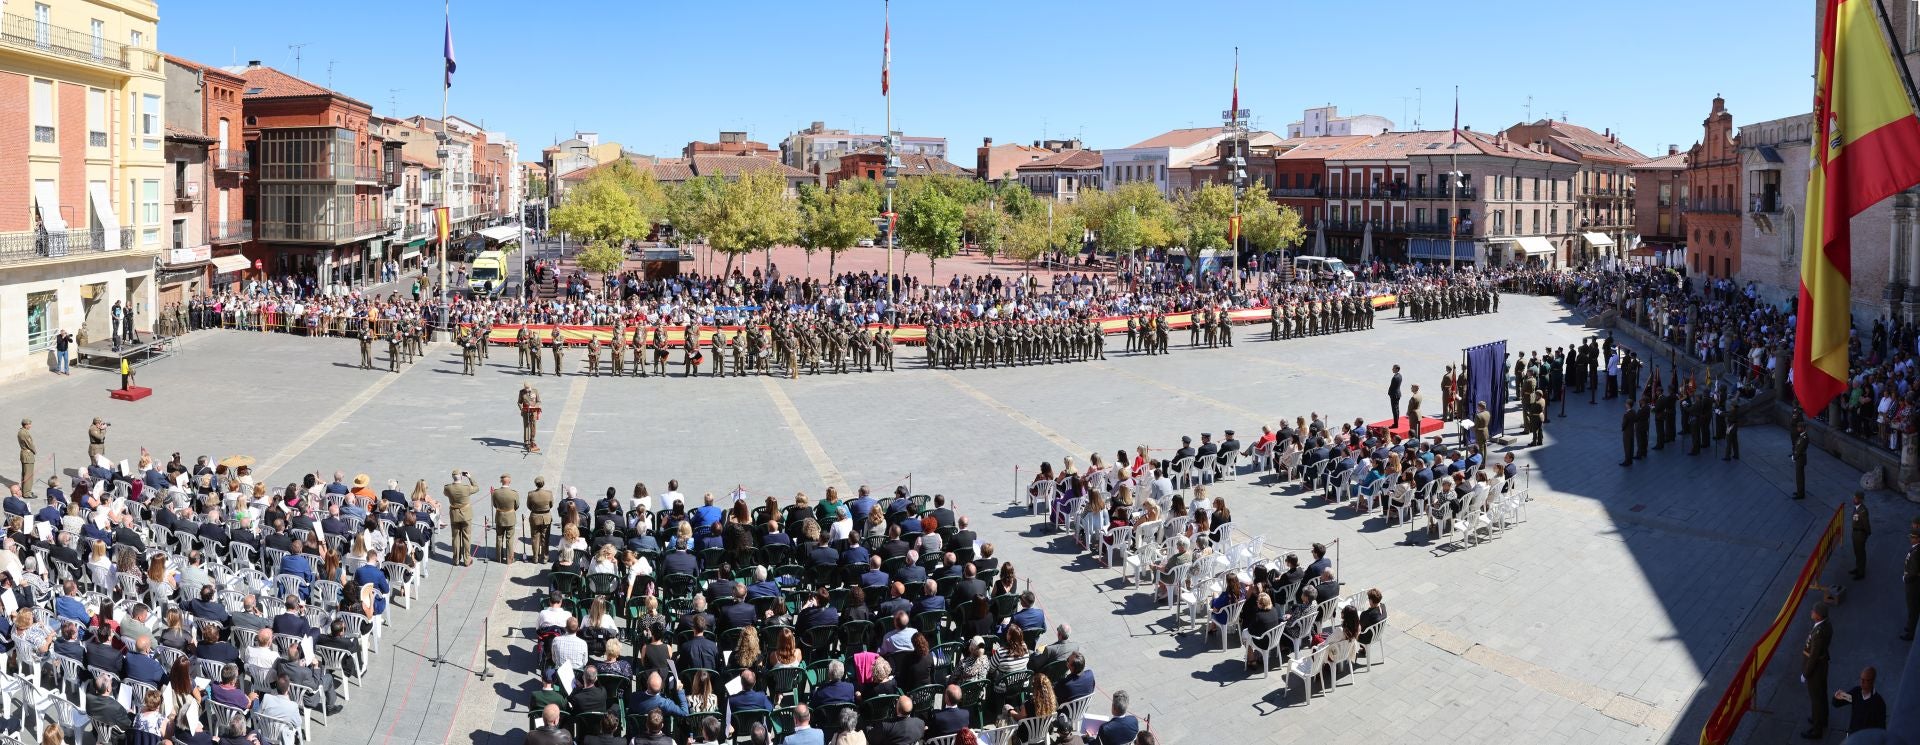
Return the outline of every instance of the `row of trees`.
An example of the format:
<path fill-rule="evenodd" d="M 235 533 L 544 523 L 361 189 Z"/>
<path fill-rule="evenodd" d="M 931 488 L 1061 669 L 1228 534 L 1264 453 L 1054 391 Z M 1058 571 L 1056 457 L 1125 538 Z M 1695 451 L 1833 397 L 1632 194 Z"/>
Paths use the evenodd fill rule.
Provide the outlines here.
<path fill-rule="evenodd" d="M 582 239 L 588 244 L 576 257 L 583 270 L 598 273 L 617 271 L 623 260 L 622 244 L 647 237 L 657 224 L 670 224 L 683 241 L 700 241 L 726 256 L 729 272 L 736 257 L 782 245 L 799 245 L 810 257 L 826 251 L 830 269 L 840 253 L 879 236 L 884 197 L 875 181 L 847 180 L 830 189 L 803 183 L 796 199 L 788 196 L 786 178 L 772 170 L 746 174 L 734 182 L 707 176 L 663 187 L 647 172 L 622 159 L 598 171 L 571 192 L 550 217 L 551 227 Z M 1082 190 L 1077 204 L 1052 203 L 1032 195 L 1025 186 L 1010 178 L 995 184 L 948 175 L 903 178 L 894 194 L 896 243 L 908 252 L 926 257 L 930 270 L 971 243 L 989 255 L 1029 262 L 1055 250 L 1076 250 L 1089 234 L 1101 251 L 1125 253 L 1144 248 L 1183 250 L 1191 257 L 1204 250 L 1227 251 L 1235 199 L 1232 188 L 1216 183 L 1166 199 L 1151 183 L 1130 183 L 1111 191 Z M 1266 200 L 1264 186 L 1256 185 L 1240 198 L 1241 245 L 1254 252 L 1293 249 L 1306 237 L 1298 213 Z"/>

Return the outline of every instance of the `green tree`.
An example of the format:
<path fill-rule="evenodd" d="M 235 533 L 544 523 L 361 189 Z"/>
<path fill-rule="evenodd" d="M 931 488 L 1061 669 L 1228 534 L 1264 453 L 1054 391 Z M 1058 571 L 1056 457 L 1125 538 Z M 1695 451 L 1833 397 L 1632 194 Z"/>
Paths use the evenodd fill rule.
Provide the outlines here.
<path fill-rule="evenodd" d="M 717 177 L 705 176 L 684 181 L 667 190 L 664 216 L 674 229 L 677 241 L 682 244 L 703 242 L 714 221 L 719 194 L 725 183 Z"/>
<path fill-rule="evenodd" d="M 624 240 L 644 237 L 650 232 L 651 221 L 640 205 L 613 175 L 603 170 L 569 192 L 565 202 L 551 213 L 550 222 L 551 228 L 578 237 L 589 243 L 616 245 Z"/>
<path fill-rule="evenodd" d="M 995 201 L 966 204 L 963 228 L 964 232 L 971 242 L 979 245 L 983 253 L 991 258 L 1003 252 L 1013 220 Z"/>
<path fill-rule="evenodd" d="M 775 246 L 792 242 L 800 229 L 800 215 L 795 201 L 786 196 L 787 182 L 781 173 L 770 169 L 743 174 L 737 181 L 722 182 L 714 199 L 708 200 L 704 212 L 711 213 L 705 232 L 709 247 L 728 256 L 724 272 L 730 273 L 736 256 L 758 251 L 768 251 Z"/>
<path fill-rule="evenodd" d="M 903 180 L 895 192 L 895 209 L 898 214 L 897 239 L 907 252 L 926 255 L 931 272 L 937 270 L 937 260 L 955 255 L 960 250 L 965 218 L 965 202 L 954 195 L 969 191 L 956 179 L 940 176 L 929 176 Z"/>
<path fill-rule="evenodd" d="M 860 241 L 874 238 L 878 231 L 873 219 L 879 212 L 879 193 L 870 180 L 845 180 L 829 191 L 812 184 L 803 184 L 800 190 L 799 204 L 800 218 L 799 243 L 810 255 L 820 249 L 829 252 L 829 274 L 833 274 L 838 254 L 857 245 Z"/>
<path fill-rule="evenodd" d="M 617 272 L 624 266 L 625 256 L 622 249 L 606 243 L 594 243 L 576 253 L 574 257 L 576 264 L 583 270 L 591 274 L 605 275 Z"/>
<path fill-rule="evenodd" d="M 1262 183 L 1242 194 L 1240 210 L 1242 215 L 1241 232 L 1243 245 L 1256 252 L 1268 252 L 1290 250 L 1302 244 L 1307 236 L 1299 215 L 1293 208 L 1278 205 L 1266 197 L 1267 190 Z"/>
<path fill-rule="evenodd" d="M 1229 225 L 1234 206 L 1233 188 L 1223 184 L 1209 184 L 1199 189 L 1183 192 L 1175 202 L 1174 211 L 1181 240 L 1180 244 L 1190 259 L 1197 259 L 1201 250 L 1227 250 L 1231 248 L 1228 244 Z"/>

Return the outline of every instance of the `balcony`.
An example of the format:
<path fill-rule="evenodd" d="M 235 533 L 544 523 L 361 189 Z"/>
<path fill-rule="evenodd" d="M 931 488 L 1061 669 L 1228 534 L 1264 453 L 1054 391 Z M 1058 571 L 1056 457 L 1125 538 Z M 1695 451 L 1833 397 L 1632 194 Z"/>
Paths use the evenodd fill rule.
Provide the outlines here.
<path fill-rule="evenodd" d="M 1748 199 L 1749 207 L 1749 212 L 1771 214 L 1783 212 L 1783 205 L 1777 190 L 1764 193 L 1750 194 Z"/>
<path fill-rule="evenodd" d="M 210 158 L 215 169 L 219 171 L 244 173 L 250 171 L 250 153 L 243 149 L 215 149 L 210 152 Z"/>
<path fill-rule="evenodd" d="M 237 221 L 218 221 L 209 223 L 209 239 L 212 244 L 226 244 L 244 242 L 253 239 L 253 225 L 251 220 L 239 220 Z"/>
<path fill-rule="evenodd" d="M 1476 188 L 1470 185 L 1450 190 L 1445 187 L 1418 187 L 1406 189 L 1407 196 L 1404 198 L 1415 199 L 1456 199 L 1472 201 L 1476 198 Z"/>
<path fill-rule="evenodd" d="M 375 183 L 381 182 L 384 178 L 383 169 L 378 166 L 357 164 L 352 167 L 353 178 L 356 182 Z"/>
<path fill-rule="evenodd" d="M 131 250 L 135 244 L 137 230 L 124 227 L 112 235 L 100 230 L 73 230 L 61 232 L 27 231 L 0 233 L 0 265 L 6 265 L 53 259 Z"/>
<path fill-rule="evenodd" d="M 381 181 L 382 185 L 389 188 L 398 188 L 402 183 L 400 170 L 397 166 L 397 162 L 390 161 L 388 167 L 383 169 Z"/>
<path fill-rule="evenodd" d="M 1692 207 L 1686 209 L 1687 212 L 1705 214 L 1739 214 L 1739 204 L 1729 200 L 1703 199 L 1705 200 L 1694 200 Z"/>
<path fill-rule="evenodd" d="M 1322 196 L 1320 188 L 1277 188 L 1268 190 L 1271 198 L 1314 198 Z"/>
<path fill-rule="evenodd" d="M 10 14 L 0 16 L 0 43 L 44 55 L 62 57 L 80 62 L 123 71 L 159 72 L 161 56 L 155 50 L 113 42 L 95 36 L 91 33 L 49 24 L 43 24 L 32 18 Z"/>
<path fill-rule="evenodd" d="M 264 241 L 295 243 L 338 244 L 348 243 L 385 233 L 389 222 L 397 224 L 397 220 L 373 219 L 348 222 L 328 223 L 260 222 L 259 238 Z"/>
<path fill-rule="evenodd" d="M 1584 199 L 1616 199 L 1623 198 L 1630 199 L 1635 196 L 1635 188 L 1595 188 L 1579 193 L 1578 197 Z"/>

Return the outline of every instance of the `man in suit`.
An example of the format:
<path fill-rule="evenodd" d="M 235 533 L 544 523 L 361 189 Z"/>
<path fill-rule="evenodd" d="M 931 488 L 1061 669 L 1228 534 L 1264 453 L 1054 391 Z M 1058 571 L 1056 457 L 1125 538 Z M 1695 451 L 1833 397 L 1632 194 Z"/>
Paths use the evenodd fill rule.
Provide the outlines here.
<path fill-rule="evenodd" d="M 734 584 L 731 595 L 734 601 L 717 611 L 718 627 L 722 632 L 734 628 L 742 628 L 754 625 L 757 620 L 756 606 L 747 601 L 745 585 Z"/>
<path fill-rule="evenodd" d="M 961 548 L 972 548 L 978 540 L 977 534 L 970 527 L 970 520 L 966 515 L 960 515 L 957 522 L 958 529 L 955 533 L 947 542 L 949 550 Z"/>
<path fill-rule="evenodd" d="M 313 698 L 300 702 L 306 707 L 321 709 L 328 715 L 336 714 L 342 709 L 333 677 L 319 666 L 317 660 L 306 658 L 300 645 L 292 645 L 284 657 L 276 666 L 276 671 L 281 678 L 312 691 Z"/>
<path fill-rule="evenodd" d="M 1181 446 L 1176 452 L 1174 458 L 1174 462 L 1178 462 L 1186 458 L 1197 458 L 1197 450 L 1193 447 L 1191 437 L 1182 435 L 1181 440 Z"/>
<path fill-rule="evenodd" d="M 781 745 L 825 745 L 824 732 L 811 726 L 811 712 L 805 704 L 795 706 L 793 713 L 793 729 L 781 741 Z"/>
<path fill-rule="evenodd" d="M 530 536 L 532 543 L 533 560 L 539 564 L 547 564 L 551 528 L 553 524 L 552 512 L 555 505 L 554 493 L 546 487 L 544 476 L 536 476 L 534 480 L 535 488 L 526 495 Z M 615 504 L 615 513 L 619 512 Z"/>
<path fill-rule="evenodd" d="M 694 616 L 692 622 L 693 636 L 681 645 L 677 662 L 682 670 L 690 668 L 699 668 L 719 670 L 721 654 L 716 642 L 706 636 L 709 621 L 703 616 Z"/>
<path fill-rule="evenodd" d="M 1321 573 L 1331 569 L 1333 565 L 1332 560 L 1326 555 L 1327 551 L 1326 546 L 1320 543 L 1313 543 L 1310 550 L 1313 559 L 1306 568 L 1304 576 L 1310 578 L 1320 577 Z"/>
<path fill-rule="evenodd" d="M 1828 724 L 1827 687 L 1828 670 L 1830 659 L 1829 651 L 1832 638 L 1831 625 L 1828 621 L 1828 607 L 1823 603 L 1817 603 L 1811 611 L 1813 625 L 1803 646 L 1803 664 L 1801 676 L 1805 683 L 1811 704 L 1810 728 L 1801 735 L 1808 739 L 1818 739 L 1823 737 Z"/>
<path fill-rule="evenodd" d="M 1387 393 L 1389 398 L 1392 417 L 1388 428 L 1398 427 L 1401 414 L 1400 404 L 1402 396 L 1402 384 L 1403 380 L 1399 365 L 1392 365 L 1392 376 L 1390 380 Z"/>
<path fill-rule="evenodd" d="M 1054 641 L 1036 652 L 1029 666 L 1037 671 L 1043 670 L 1050 665 L 1061 660 L 1065 660 L 1081 650 L 1079 642 L 1070 641 L 1071 628 L 1067 623 L 1061 623 L 1055 629 L 1056 635 Z"/>
<path fill-rule="evenodd" d="M 580 680 L 569 697 L 570 710 L 576 715 L 595 712 L 604 713 L 608 711 L 612 703 L 607 689 L 598 686 L 598 669 L 590 664 L 580 671 Z"/>
<path fill-rule="evenodd" d="M 948 684 L 945 689 L 942 707 L 931 713 L 924 736 L 928 738 L 936 738 L 954 734 L 969 726 L 971 715 L 969 711 L 958 706 L 963 696 L 959 685 Z"/>
<path fill-rule="evenodd" d="M 124 655 L 113 646 L 115 640 L 112 631 L 104 624 L 93 630 L 91 639 L 86 643 L 83 661 L 89 666 L 108 671 L 119 671 L 123 669 Z"/>
<path fill-rule="evenodd" d="M 939 529 L 955 528 L 957 524 L 956 513 L 947 505 L 947 501 L 943 494 L 935 494 L 933 498 L 933 508 L 926 514 L 934 518 Z"/>
<path fill-rule="evenodd" d="M 1093 694 L 1096 687 L 1095 675 L 1087 669 L 1084 655 L 1075 651 L 1067 658 L 1068 672 L 1056 684 L 1056 700 L 1062 703 L 1070 702 Z"/>
<path fill-rule="evenodd" d="M 26 500 L 22 498 L 22 485 L 16 484 L 9 487 L 8 494 L 4 501 L 4 511 L 9 515 L 27 516 L 32 513 L 32 509 Z"/>
<path fill-rule="evenodd" d="M 1873 729 L 1884 729 L 1886 725 L 1886 703 L 1884 697 L 1878 696 L 1875 684 L 1877 673 L 1876 668 L 1869 666 L 1862 670 L 1859 685 L 1850 689 L 1837 691 L 1833 694 L 1832 704 L 1835 708 L 1852 707 L 1847 732 L 1851 734 Z"/>
<path fill-rule="evenodd" d="M 756 675 L 752 668 L 740 671 L 738 679 L 742 686 L 742 692 L 728 696 L 725 703 L 727 715 L 730 722 L 735 713 L 745 711 L 771 711 L 775 708 L 766 694 L 758 690 Z"/>
<path fill-rule="evenodd" d="M 443 496 L 448 500 L 449 518 L 452 527 L 452 563 L 463 566 L 471 566 L 471 501 L 478 488 L 468 473 L 455 470 L 452 474 L 450 482 L 443 487 Z"/>
<path fill-rule="evenodd" d="M 490 496 L 494 512 L 493 517 L 496 540 L 494 557 L 496 561 L 511 565 L 515 559 L 516 549 L 514 541 L 520 506 L 520 495 L 511 485 L 511 476 L 503 473 L 499 478 L 500 485 L 492 490 Z"/>
<path fill-rule="evenodd" d="M 822 709 L 830 705 L 854 703 L 856 688 L 852 683 L 845 680 L 845 670 L 844 663 L 836 659 L 828 663 L 826 680 L 812 691 L 809 700 L 809 705 L 816 709 Z"/>
<path fill-rule="evenodd" d="M 184 605 L 187 611 L 196 618 L 202 620 L 210 620 L 225 624 L 230 619 L 231 615 L 222 604 L 215 600 L 216 589 L 212 584 L 201 586 L 199 597 L 188 601 Z"/>
<path fill-rule="evenodd" d="M 130 733 L 133 728 L 132 718 L 128 710 L 115 699 L 115 686 L 112 678 L 103 674 L 95 676 L 92 686 L 94 695 L 86 696 L 86 712 L 89 719 L 99 721 L 120 729 L 124 733 Z M 296 722 L 299 716 L 296 711 L 294 718 Z"/>
<path fill-rule="evenodd" d="M 329 633 L 319 635 L 314 642 L 316 648 L 340 649 L 348 653 L 342 659 L 342 668 L 334 671 L 346 676 L 357 677 L 360 673 L 359 669 L 361 648 L 359 637 L 347 634 L 344 621 L 337 618 L 330 623 Z"/>
<path fill-rule="evenodd" d="M 1137 739 L 1140 730 L 1138 720 L 1128 712 L 1130 698 L 1126 691 L 1120 690 L 1113 693 L 1111 705 L 1111 718 L 1099 727 L 1097 741 L 1098 745 L 1120 745 L 1133 742 Z"/>
<path fill-rule="evenodd" d="M 642 677 L 641 687 L 628 693 L 625 699 L 626 712 L 630 715 L 643 715 L 655 710 L 681 717 L 686 717 L 688 713 L 684 706 L 675 697 L 664 692 L 664 685 L 660 670 L 648 670 Z"/>
<path fill-rule="evenodd" d="M 125 678 L 142 682 L 158 688 L 166 680 L 167 670 L 152 655 L 152 636 L 136 638 L 134 650 L 124 655 L 119 673 Z"/>
<path fill-rule="evenodd" d="M 1019 598 L 1019 610 L 1013 613 L 1010 620 L 1012 624 L 1024 630 L 1029 629 L 1044 629 L 1046 624 L 1044 612 L 1035 606 L 1036 597 L 1031 590 L 1022 592 Z"/>
<path fill-rule="evenodd" d="M 839 611 L 832 606 L 829 593 L 824 587 L 814 592 L 807 604 L 799 611 L 796 621 L 796 632 L 803 637 L 808 630 L 818 627 L 837 627 L 840 620 Z"/>
<path fill-rule="evenodd" d="M 962 567 L 962 579 L 955 584 L 953 590 L 953 597 L 962 601 L 976 597 L 986 597 L 990 589 L 985 581 L 978 579 L 976 567 L 970 563 Z"/>
<path fill-rule="evenodd" d="M 313 630 L 303 613 L 303 603 L 297 598 L 287 598 L 285 612 L 273 617 L 271 627 L 276 635 L 295 637 L 305 637 L 313 635 Z"/>
<path fill-rule="evenodd" d="M 1871 527 L 1869 511 L 1864 499 L 1864 491 L 1856 491 L 1853 496 L 1852 504 L 1849 513 L 1849 522 L 1851 529 L 1853 559 L 1854 563 L 1850 573 L 1851 577 L 1857 581 L 1865 577 L 1866 544 L 1871 532 Z"/>
<path fill-rule="evenodd" d="M 900 696 L 895 703 L 895 717 L 871 724 L 863 731 L 868 745 L 915 745 L 921 742 L 926 729 L 925 724 L 918 718 L 911 716 L 912 710 L 911 696 Z"/>

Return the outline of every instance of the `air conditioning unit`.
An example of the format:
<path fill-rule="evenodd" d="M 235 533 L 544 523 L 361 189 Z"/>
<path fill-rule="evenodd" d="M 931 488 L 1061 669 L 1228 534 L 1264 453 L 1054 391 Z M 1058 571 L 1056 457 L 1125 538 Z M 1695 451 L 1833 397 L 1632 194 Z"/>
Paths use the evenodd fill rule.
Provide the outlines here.
<path fill-rule="evenodd" d="M 186 193 L 188 197 L 195 197 L 199 196 L 200 190 L 199 182 L 190 182 L 186 184 Z"/>

